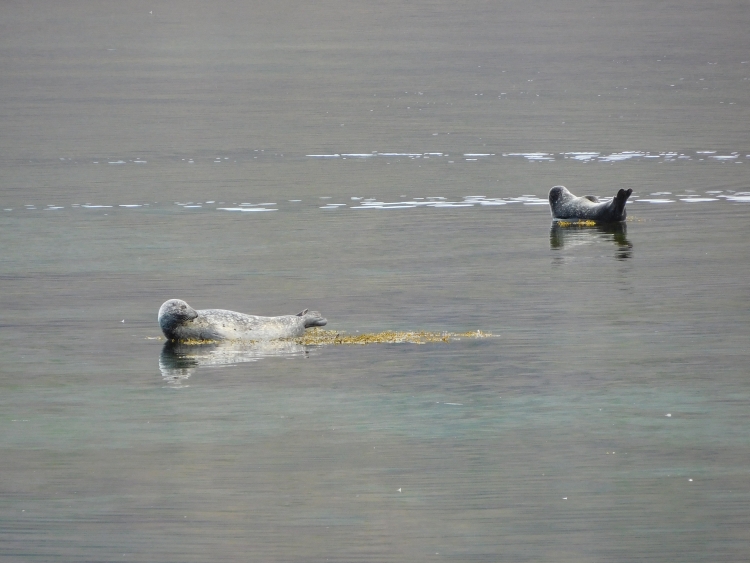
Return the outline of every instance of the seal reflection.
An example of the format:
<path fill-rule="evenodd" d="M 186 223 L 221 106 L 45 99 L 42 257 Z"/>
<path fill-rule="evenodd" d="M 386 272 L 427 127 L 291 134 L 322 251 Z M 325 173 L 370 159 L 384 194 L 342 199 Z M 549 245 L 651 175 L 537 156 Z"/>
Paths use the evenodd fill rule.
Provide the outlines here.
<path fill-rule="evenodd" d="M 305 356 L 309 355 L 308 347 L 289 341 L 251 342 L 242 342 L 232 341 L 201 344 L 187 344 L 168 341 L 164 344 L 159 360 L 159 368 L 163 379 L 169 386 L 182 388 L 199 367 L 212 367 L 229 366 L 247 362 L 253 362 L 268 357 L 284 357 Z"/>
<path fill-rule="evenodd" d="M 627 237 L 627 227 L 625 223 L 598 224 L 591 226 L 578 223 L 568 224 L 564 226 L 557 222 L 553 222 L 550 231 L 550 248 L 554 250 L 560 250 L 566 247 L 570 248 L 581 245 L 594 244 L 605 241 L 615 243 L 615 256 L 616 260 L 628 260 L 632 255 L 633 246 Z"/>

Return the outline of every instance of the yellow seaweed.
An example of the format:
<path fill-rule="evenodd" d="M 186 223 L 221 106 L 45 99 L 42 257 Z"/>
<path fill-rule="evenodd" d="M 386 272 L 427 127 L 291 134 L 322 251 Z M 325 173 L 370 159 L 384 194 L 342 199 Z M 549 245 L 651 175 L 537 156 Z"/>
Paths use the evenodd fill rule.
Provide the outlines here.
<path fill-rule="evenodd" d="M 591 220 L 575 220 L 571 221 L 559 220 L 556 224 L 561 227 L 589 227 L 596 226 L 598 222 Z"/>
<path fill-rule="evenodd" d="M 340 332 L 315 328 L 307 331 L 303 336 L 291 339 L 295 342 L 304 345 L 335 345 L 346 344 L 361 345 L 381 343 L 406 343 L 421 344 L 437 342 L 448 342 L 462 338 L 480 338 L 491 337 L 492 334 L 480 331 L 476 331 L 461 333 L 418 331 L 385 331 L 377 333 L 366 333 L 348 334 Z"/>

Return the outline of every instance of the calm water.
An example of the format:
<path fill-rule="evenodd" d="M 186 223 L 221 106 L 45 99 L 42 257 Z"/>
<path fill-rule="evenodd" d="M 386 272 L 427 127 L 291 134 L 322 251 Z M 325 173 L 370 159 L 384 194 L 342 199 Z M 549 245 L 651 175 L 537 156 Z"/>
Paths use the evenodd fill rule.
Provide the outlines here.
<path fill-rule="evenodd" d="M 750 109 L 750 13 L 745 2 L 601 3 L 574 0 L 560 3 L 350 2 L 300 3 L 97 2 L 11 3 L 0 9 L 0 280 L 0 557 L 5 561 L 550 561 L 746 561 L 750 552 L 750 351 Z M 317 308 L 334 330 L 372 332 L 384 330 L 487 331 L 494 337 L 447 344 L 194 349 L 165 349 L 155 317 L 160 303 L 176 296 L 199 308 L 219 307 L 272 316 Z M 545 194 L 555 184 L 603 197 L 632 186 L 628 224 L 615 228 L 553 228 Z"/>

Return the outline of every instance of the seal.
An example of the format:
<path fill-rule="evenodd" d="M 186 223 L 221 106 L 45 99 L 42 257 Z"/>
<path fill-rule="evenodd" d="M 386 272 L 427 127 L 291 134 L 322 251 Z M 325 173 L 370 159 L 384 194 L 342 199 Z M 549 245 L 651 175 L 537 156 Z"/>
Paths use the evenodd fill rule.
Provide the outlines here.
<path fill-rule="evenodd" d="M 549 193 L 549 201 L 553 220 L 587 220 L 599 223 L 612 223 L 624 221 L 626 217 L 626 202 L 632 193 L 632 189 L 620 189 L 612 200 L 602 202 L 595 196 L 589 195 L 581 197 L 575 196 L 563 186 L 554 186 Z"/>
<path fill-rule="evenodd" d="M 169 299 L 159 308 L 158 321 L 163 332 L 167 339 L 175 342 L 194 341 L 222 341 L 226 340 L 265 341 L 302 336 L 306 328 L 324 326 L 328 323 L 318 312 L 310 312 L 306 309 L 296 315 L 289 315 L 274 317 L 255 316 L 227 310 L 215 309 L 195 310 L 182 299 Z"/>

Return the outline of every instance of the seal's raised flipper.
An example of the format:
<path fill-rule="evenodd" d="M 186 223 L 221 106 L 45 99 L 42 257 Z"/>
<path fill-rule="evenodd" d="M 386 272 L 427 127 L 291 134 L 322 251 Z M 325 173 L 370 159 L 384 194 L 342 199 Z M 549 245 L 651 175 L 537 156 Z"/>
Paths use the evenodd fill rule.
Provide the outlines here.
<path fill-rule="evenodd" d="M 303 317 L 306 313 L 307 315 L 308 309 L 306 309 L 302 311 L 301 312 L 296 314 L 296 316 Z"/>
<path fill-rule="evenodd" d="M 325 326 L 327 324 L 327 320 L 317 311 L 313 311 L 308 313 L 308 309 L 302 312 L 305 313 L 298 315 L 303 317 L 305 325 L 305 328 Z"/>
<path fill-rule="evenodd" d="M 595 203 L 600 203 L 600 201 L 598 197 L 593 195 L 585 195 L 584 198 Z"/>
<path fill-rule="evenodd" d="M 625 206 L 628 199 L 632 193 L 632 189 L 619 189 L 618 192 L 613 200 L 613 209 L 614 217 L 618 220 L 624 220 L 625 216 Z"/>

